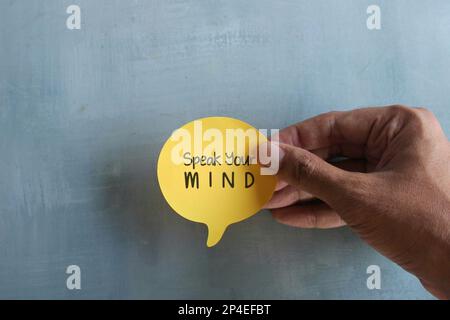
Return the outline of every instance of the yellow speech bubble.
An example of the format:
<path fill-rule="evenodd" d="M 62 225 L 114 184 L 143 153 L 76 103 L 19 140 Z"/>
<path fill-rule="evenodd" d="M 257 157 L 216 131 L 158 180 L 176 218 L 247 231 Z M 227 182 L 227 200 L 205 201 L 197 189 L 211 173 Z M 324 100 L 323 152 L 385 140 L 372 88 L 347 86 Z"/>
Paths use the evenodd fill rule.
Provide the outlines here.
<path fill-rule="evenodd" d="M 276 179 L 274 175 L 261 175 L 261 167 L 256 160 L 258 145 L 267 142 L 267 138 L 256 129 L 244 122 L 236 119 L 225 117 L 210 117 L 193 121 L 176 130 L 162 148 L 158 161 L 157 170 L 158 179 L 161 190 L 166 200 L 173 210 L 185 218 L 192 221 L 206 224 L 208 228 L 207 246 L 211 247 L 217 244 L 222 237 L 227 227 L 232 224 L 248 218 L 257 213 L 271 197 L 275 189 Z"/>

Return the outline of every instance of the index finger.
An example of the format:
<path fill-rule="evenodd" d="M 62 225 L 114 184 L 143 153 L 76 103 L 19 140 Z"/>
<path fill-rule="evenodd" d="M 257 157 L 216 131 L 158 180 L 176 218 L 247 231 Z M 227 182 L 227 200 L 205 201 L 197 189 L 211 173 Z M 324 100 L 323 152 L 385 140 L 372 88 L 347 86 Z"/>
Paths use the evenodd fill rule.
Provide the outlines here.
<path fill-rule="evenodd" d="M 388 129 L 388 123 L 398 124 L 399 121 L 393 122 L 394 117 L 398 117 L 398 113 L 393 109 L 409 109 L 405 107 L 392 107 L 376 107 L 357 109 L 349 111 L 338 111 L 322 114 L 306 120 L 286 128 L 280 131 L 279 138 L 280 142 L 296 146 L 313 152 L 324 158 L 328 158 L 334 156 L 344 156 L 354 158 L 362 158 L 379 157 L 382 150 L 378 145 L 384 141 L 383 135 L 393 134 Z M 378 148 L 373 148 L 376 144 Z"/>

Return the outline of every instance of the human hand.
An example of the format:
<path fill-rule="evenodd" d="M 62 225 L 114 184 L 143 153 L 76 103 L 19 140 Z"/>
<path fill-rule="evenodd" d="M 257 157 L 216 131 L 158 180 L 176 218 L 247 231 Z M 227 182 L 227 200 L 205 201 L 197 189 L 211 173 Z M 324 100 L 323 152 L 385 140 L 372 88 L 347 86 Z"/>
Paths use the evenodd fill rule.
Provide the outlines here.
<path fill-rule="evenodd" d="M 281 223 L 302 228 L 332 228 L 347 224 L 364 240 L 382 254 L 419 278 L 426 289 L 439 298 L 450 298 L 450 144 L 434 115 L 426 109 L 392 106 L 388 107 L 359 109 L 346 112 L 330 112 L 304 121 L 280 131 L 280 169 L 278 175 L 281 180 L 273 197 L 266 207 L 272 210 L 273 216 Z M 326 161 L 338 157 L 346 157 L 343 161 L 331 163 Z"/>

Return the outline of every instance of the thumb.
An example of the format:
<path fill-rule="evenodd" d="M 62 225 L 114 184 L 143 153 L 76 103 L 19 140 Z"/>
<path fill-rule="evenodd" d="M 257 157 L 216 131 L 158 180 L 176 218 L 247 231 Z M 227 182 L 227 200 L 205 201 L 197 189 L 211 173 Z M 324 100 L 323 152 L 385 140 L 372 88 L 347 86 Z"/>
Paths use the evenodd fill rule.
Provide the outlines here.
<path fill-rule="evenodd" d="M 279 143 L 279 155 L 280 163 L 278 175 L 280 178 L 291 185 L 298 187 L 307 192 L 315 196 L 331 205 L 337 201 L 341 201 L 347 199 L 352 191 L 357 188 L 358 174 L 340 169 L 330 164 L 314 154 L 304 149 L 285 144 Z"/>

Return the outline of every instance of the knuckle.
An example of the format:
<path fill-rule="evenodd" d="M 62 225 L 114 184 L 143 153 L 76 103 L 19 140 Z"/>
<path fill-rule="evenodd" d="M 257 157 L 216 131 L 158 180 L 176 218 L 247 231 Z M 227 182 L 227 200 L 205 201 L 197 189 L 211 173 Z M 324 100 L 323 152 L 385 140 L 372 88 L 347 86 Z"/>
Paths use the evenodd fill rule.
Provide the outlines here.
<path fill-rule="evenodd" d="M 423 135 L 435 128 L 439 128 L 439 123 L 433 112 L 428 109 L 424 107 L 420 107 L 414 108 L 408 107 L 401 105 L 395 105 L 389 107 L 392 113 L 396 115 L 400 116 L 412 127 L 413 127 L 416 134 Z"/>
<path fill-rule="evenodd" d="M 395 115 L 399 115 L 407 117 L 411 117 L 411 118 L 416 116 L 414 109 L 406 106 L 404 105 L 393 105 L 388 107 L 390 112 Z"/>
<path fill-rule="evenodd" d="M 391 111 L 396 112 L 404 112 L 409 110 L 409 108 L 407 106 L 399 104 L 394 104 L 396 105 L 391 105 L 388 107 Z"/>

